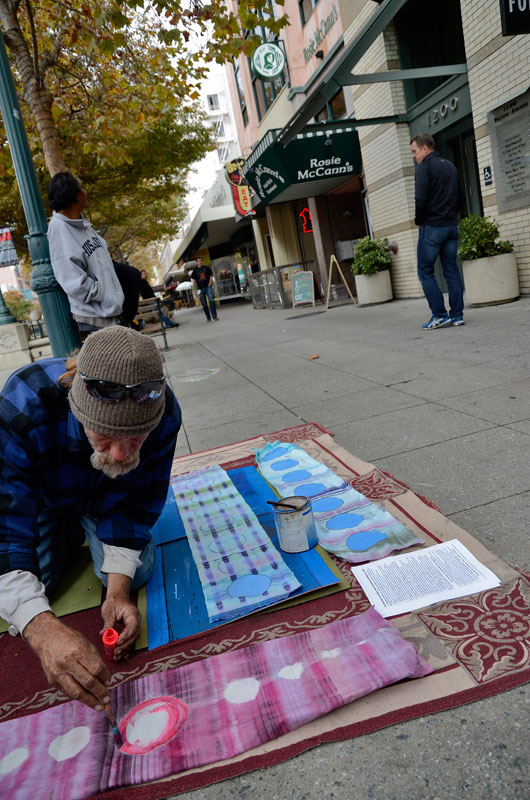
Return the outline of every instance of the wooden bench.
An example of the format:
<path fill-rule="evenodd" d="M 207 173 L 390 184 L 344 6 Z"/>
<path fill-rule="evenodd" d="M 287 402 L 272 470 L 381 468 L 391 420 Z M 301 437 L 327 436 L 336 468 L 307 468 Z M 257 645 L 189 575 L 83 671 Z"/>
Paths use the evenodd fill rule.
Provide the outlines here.
<path fill-rule="evenodd" d="M 136 317 L 136 321 L 145 323 L 139 332 L 149 335 L 155 335 L 162 334 L 164 340 L 165 350 L 169 350 L 168 346 L 165 328 L 162 318 L 162 306 L 158 297 L 139 300 L 138 311 Z"/>

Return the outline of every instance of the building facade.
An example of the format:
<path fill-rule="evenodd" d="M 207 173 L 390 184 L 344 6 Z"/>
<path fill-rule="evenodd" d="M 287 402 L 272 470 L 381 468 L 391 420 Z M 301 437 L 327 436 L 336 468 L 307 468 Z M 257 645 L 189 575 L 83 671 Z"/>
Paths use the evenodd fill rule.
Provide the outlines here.
<path fill-rule="evenodd" d="M 529 110 L 530 34 L 502 35 L 501 19 L 503 4 L 509 11 L 509 0 L 446 0 L 426 6 L 423 0 L 288 0 L 274 12 L 289 14 L 290 25 L 282 30 L 278 44 L 285 54 L 286 66 L 274 79 L 262 80 L 245 55 L 226 68 L 239 139 L 246 162 L 243 171 L 258 198 L 252 225 L 261 270 L 305 261 L 324 286 L 333 253 L 348 271 L 354 241 L 364 234 L 388 238 L 397 245 L 391 270 L 395 298 L 423 296 L 416 272 L 417 229 L 414 223 L 414 168 L 409 141 L 416 133 L 431 132 L 439 150 L 457 165 L 466 191 L 467 213 L 487 214 L 499 223 L 501 238 L 514 241 L 521 292 L 530 294 L 530 121 Z"/>

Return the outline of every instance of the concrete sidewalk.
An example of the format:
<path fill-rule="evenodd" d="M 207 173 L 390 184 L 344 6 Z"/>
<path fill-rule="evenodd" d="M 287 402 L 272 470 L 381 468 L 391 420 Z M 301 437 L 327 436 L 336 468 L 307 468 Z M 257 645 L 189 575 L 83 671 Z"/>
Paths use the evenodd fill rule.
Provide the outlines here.
<path fill-rule="evenodd" d="M 322 307 L 287 310 L 255 310 L 248 304 L 221 305 L 219 322 L 207 323 L 201 308 L 178 312 L 179 329 L 168 331 L 169 352 L 164 352 L 167 375 L 183 410 L 183 426 L 177 446 L 177 456 L 315 420 L 333 431 L 337 442 L 359 457 L 386 470 L 438 504 L 445 515 L 482 541 L 489 549 L 511 564 L 529 568 L 528 523 L 530 519 L 530 297 L 492 308 L 466 309 L 465 327 L 422 332 L 421 325 L 429 316 L 425 300 L 407 300 L 363 309 L 349 304 L 324 312 Z M 528 689 L 523 687 L 476 703 L 397 725 L 350 741 L 324 745 L 285 763 L 178 796 L 182 800 L 229 800 L 266 797 L 270 800 L 316 800 L 321 798 L 395 800 L 451 800 L 463 796 L 468 800 L 522 800 L 528 798 Z"/>
<path fill-rule="evenodd" d="M 322 312 L 322 307 L 287 310 L 255 310 L 248 305 L 220 305 L 220 322 L 207 323 L 201 309 L 179 313 L 180 328 L 168 332 L 170 350 L 165 356 L 168 377 L 183 409 L 183 424 L 177 454 L 193 452 L 313 420 L 333 430 L 336 440 L 358 457 L 385 469 L 437 503 L 448 517 L 481 540 L 488 548 L 512 564 L 529 568 L 528 524 L 530 520 L 530 297 L 512 304 L 467 310 L 465 327 L 422 332 L 421 325 L 429 316 L 424 300 L 406 300 L 365 309 L 348 305 Z M 323 745 L 283 764 L 179 796 L 183 800 L 222 800 L 265 797 L 269 800 L 314 800 L 321 798 L 394 800 L 451 800 L 462 795 L 468 800 L 517 800 L 528 797 L 528 690 L 525 686 L 487 700 L 401 724 L 349 741 Z"/>

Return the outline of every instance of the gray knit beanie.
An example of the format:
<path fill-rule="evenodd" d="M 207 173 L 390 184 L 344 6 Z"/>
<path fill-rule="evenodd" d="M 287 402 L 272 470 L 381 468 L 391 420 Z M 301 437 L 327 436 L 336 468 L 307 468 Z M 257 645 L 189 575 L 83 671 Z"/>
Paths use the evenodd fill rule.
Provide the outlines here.
<path fill-rule="evenodd" d="M 86 377 L 111 381 L 131 385 L 146 381 L 163 379 L 163 371 L 161 355 L 154 342 L 147 336 L 128 328 L 120 326 L 111 326 L 90 334 L 84 343 L 77 358 L 77 370 Z M 137 404 L 128 394 L 118 403 L 106 403 L 90 395 L 83 380 L 76 373 L 69 394 L 70 409 L 85 428 L 102 436 L 117 437 L 140 436 L 154 429 L 163 415 L 165 404 L 165 394 L 152 402 Z"/>

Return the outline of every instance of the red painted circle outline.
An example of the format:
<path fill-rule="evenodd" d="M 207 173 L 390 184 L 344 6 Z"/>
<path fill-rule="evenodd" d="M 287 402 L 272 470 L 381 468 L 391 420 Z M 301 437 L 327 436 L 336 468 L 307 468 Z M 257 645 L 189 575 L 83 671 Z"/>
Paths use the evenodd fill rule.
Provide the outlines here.
<path fill-rule="evenodd" d="M 123 718 L 119 724 L 119 729 L 124 743 L 119 751 L 132 755 L 144 755 L 166 743 L 178 733 L 187 721 L 188 715 L 188 708 L 180 699 L 170 696 L 160 696 L 146 700 L 132 708 Z M 158 704 L 163 704 L 169 715 L 167 723 L 164 729 L 158 737 L 147 745 L 139 745 L 128 741 L 126 735 L 128 725 L 139 712 L 146 708 Z M 154 709 L 152 713 L 157 713 Z"/>

